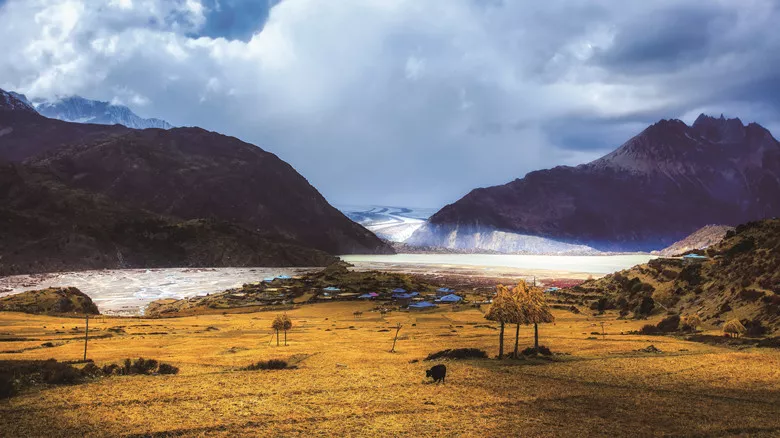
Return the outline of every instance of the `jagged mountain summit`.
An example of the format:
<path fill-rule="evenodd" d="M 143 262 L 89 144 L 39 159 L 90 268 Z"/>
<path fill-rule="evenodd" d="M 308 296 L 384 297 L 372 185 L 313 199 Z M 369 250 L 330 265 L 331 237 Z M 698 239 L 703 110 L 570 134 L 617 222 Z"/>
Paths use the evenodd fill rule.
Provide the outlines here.
<path fill-rule="evenodd" d="M 78 124 L 47 118 L 31 110 L 19 99 L 6 92 L 0 111 L 0 162 L 6 161 L 13 166 L 0 168 L 0 174 L 18 174 L 18 178 L 0 181 L 0 194 L 5 202 L 0 208 L 0 228 L 9 233 L 0 246 L 0 272 L 13 262 L 15 272 L 41 272 L 54 265 L 61 269 L 92 267 L 122 267 L 122 259 L 133 259 L 132 267 L 225 265 L 240 266 L 271 266 L 286 263 L 298 266 L 318 266 L 333 259 L 329 255 L 360 253 L 393 253 L 391 247 L 335 209 L 307 180 L 275 155 L 238 139 L 197 128 L 152 129 L 138 130 L 115 125 Z M 89 260 L 67 255 L 88 253 Z M 46 260 L 42 266 L 27 263 L 36 260 Z M 28 235 L 29 239 L 11 238 Z M 39 246 L 24 243 L 37 242 Z"/>
<path fill-rule="evenodd" d="M 31 103 L 27 100 L 25 96 L 14 92 L 10 92 L 0 89 L 0 109 L 5 110 L 15 110 L 27 112 L 35 112 L 35 110 Z"/>
<path fill-rule="evenodd" d="M 438 212 L 408 240 L 409 244 L 463 248 L 469 247 L 511 252 L 521 249 L 529 236 L 547 239 L 567 245 L 582 245 L 603 251 L 650 251 L 665 248 L 705 225 L 713 223 L 732 225 L 780 215 L 780 143 L 763 127 L 755 123 L 745 125 L 738 119 L 717 118 L 702 115 L 690 126 L 679 120 L 663 120 L 649 127 L 611 153 L 592 162 L 574 167 L 564 166 L 529 173 L 525 177 L 500 186 L 476 189 Z"/>
<path fill-rule="evenodd" d="M 50 100 L 35 99 L 30 103 L 40 114 L 50 118 L 71 122 L 110 125 L 118 124 L 135 129 L 157 128 L 162 129 L 171 129 L 173 126 L 164 120 L 153 118 L 143 118 L 139 116 L 126 106 L 113 104 L 109 102 L 88 99 L 78 96 L 71 96 L 49 101 Z M 23 100 L 29 102 L 24 95 L 16 94 Z"/>

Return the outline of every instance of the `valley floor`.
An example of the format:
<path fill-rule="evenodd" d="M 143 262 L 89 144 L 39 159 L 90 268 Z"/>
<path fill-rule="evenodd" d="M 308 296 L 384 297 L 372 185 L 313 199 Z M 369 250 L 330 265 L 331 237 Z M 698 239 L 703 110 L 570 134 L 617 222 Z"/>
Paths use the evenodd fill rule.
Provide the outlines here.
<path fill-rule="evenodd" d="M 596 318 L 556 310 L 557 323 L 540 326 L 541 342 L 560 354 L 551 362 L 484 359 L 445 362 L 449 370 L 445 385 L 425 382 L 425 370 L 432 362 L 409 362 L 445 348 L 476 347 L 497 354 L 498 331 L 477 309 L 440 310 L 435 313 L 389 313 L 385 318 L 370 310 L 370 303 L 331 303 L 305 306 L 288 312 L 295 326 L 288 335 L 289 346 L 277 346 L 269 327 L 276 313 L 223 314 L 165 319 L 99 317 L 90 321 L 90 335 L 110 334 L 114 336 L 89 341 L 89 356 L 99 365 L 141 356 L 171 363 L 182 369 L 177 376 L 110 376 L 86 384 L 32 389 L 0 402 L 0 436 L 484 436 L 778 436 L 780 432 L 780 350 L 755 348 L 736 350 L 661 337 L 620 334 L 638 328 L 648 321 L 618 321 L 614 315 Z M 83 353 L 83 320 L 0 312 L 0 359 L 79 359 Z M 237 371 L 241 367 L 269 358 L 290 359 L 299 369 L 271 371 Z M 396 353 L 389 353 L 396 323 L 402 323 Z M 532 344 L 532 329 L 522 327 L 521 348 Z M 652 344 L 663 353 L 637 352 Z M 514 329 L 508 330 L 507 348 L 512 348 Z M 39 348 L 42 342 L 54 342 L 54 348 Z M 352 315 L 357 309 L 365 312 L 359 320 Z M 591 334 L 600 331 L 603 320 L 606 336 Z"/>

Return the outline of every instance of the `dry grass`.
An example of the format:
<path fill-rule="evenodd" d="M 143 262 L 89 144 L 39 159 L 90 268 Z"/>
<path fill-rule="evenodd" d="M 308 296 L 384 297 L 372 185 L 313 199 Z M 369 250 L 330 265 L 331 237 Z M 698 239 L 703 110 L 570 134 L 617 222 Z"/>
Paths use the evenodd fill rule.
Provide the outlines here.
<path fill-rule="evenodd" d="M 431 313 L 392 313 L 383 318 L 369 310 L 371 304 L 331 303 L 302 307 L 288 312 L 295 326 L 288 336 L 289 347 L 275 347 L 270 327 L 274 312 L 216 315 L 155 320 L 99 317 L 89 320 L 96 336 L 108 332 L 108 328 L 122 326 L 125 332 L 91 342 L 89 356 L 99 365 L 141 355 L 181 367 L 179 376 L 114 376 L 83 385 L 33 389 L 0 403 L 0 436 L 9 436 L 449 436 L 648 436 L 652 435 L 717 436 L 777 436 L 780 432 L 780 351 L 766 349 L 733 350 L 664 337 L 621 335 L 647 322 L 615 321 L 613 315 L 604 317 L 607 339 L 586 339 L 602 328 L 596 318 L 555 311 L 557 324 L 540 326 L 541 341 L 555 352 L 569 353 L 552 362 L 479 360 L 449 361 L 446 385 L 426 385 L 424 370 L 432 364 L 409 362 L 445 348 L 477 347 L 496 355 L 497 330 L 474 326 L 488 324 L 477 309 Z M 83 320 L 7 313 L 0 314 L 0 338 L 25 338 L 29 340 L 0 343 L 0 351 L 25 351 L 0 354 L 0 359 L 79 359 L 84 347 L 74 327 L 83 328 Z M 237 371 L 254 362 L 275 358 L 286 359 L 299 368 L 285 371 Z M 395 353 L 389 353 L 394 332 L 378 331 L 403 323 Z M 521 346 L 532 345 L 532 329 L 521 328 Z M 663 351 L 662 355 L 635 352 L 651 343 Z M 57 347 L 27 349 L 45 342 L 53 342 Z M 362 319 L 354 320 L 355 310 L 365 311 Z"/>

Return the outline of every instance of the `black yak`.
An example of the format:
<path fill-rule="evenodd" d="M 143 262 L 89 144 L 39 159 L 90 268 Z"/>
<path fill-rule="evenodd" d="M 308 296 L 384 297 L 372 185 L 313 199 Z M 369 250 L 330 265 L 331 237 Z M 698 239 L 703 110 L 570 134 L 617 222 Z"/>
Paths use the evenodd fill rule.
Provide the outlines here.
<path fill-rule="evenodd" d="M 432 377 L 434 382 L 435 383 L 439 381 L 443 383 L 445 379 L 446 373 L 446 366 L 441 364 L 434 366 L 428 370 L 426 370 L 426 377 Z"/>

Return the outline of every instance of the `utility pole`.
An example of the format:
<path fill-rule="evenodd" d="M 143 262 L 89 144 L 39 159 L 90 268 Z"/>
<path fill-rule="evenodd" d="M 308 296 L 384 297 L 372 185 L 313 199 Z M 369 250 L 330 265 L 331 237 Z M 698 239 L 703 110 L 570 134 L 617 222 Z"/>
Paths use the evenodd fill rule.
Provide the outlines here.
<path fill-rule="evenodd" d="M 85 314 L 85 324 L 86 322 L 85 329 L 85 335 L 84 354 L 83 361 L 86 362 L 87 358 L 87 353 L 88 335 L 89 325 L 88 327 L 89 321 L 89 314 Z"/>
<path fill-rule="evenodd" d="M 396 327 L 396 331 L 394 340 L 392 348 L 390 352 L 392 353 L 395 352 L 395 347 L 398 336 L 398 334 L 402 326 L 400 322 L 399 322 Z"/>

